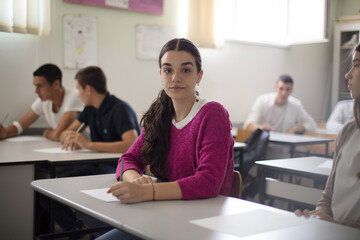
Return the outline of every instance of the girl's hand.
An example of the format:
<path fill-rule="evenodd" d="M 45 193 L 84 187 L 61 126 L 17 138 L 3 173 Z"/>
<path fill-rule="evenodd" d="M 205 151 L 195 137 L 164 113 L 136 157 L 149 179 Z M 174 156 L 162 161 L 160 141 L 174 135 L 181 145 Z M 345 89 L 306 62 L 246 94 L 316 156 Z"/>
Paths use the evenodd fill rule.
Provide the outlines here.
<path fill-rule="evenodd" d="M 302 211 L 298 209 L 293 213 L 298 216 L 303 216 L 307 218 L 312 217 L 323 220 L 331 222 L 334 222 L 334 219 L 323 211 L 321 210 L 316 210 L 310 211 L 307 209 L 305 209 L 302 213 Z"/>
<path fill-rule="evenodd" d="M 108 193 L 112 193 L 113 196 L 117 198 L 123 203 L 134 203 L 152 200 L 153 196 L 152 195 L 153 193 L 152 184 L 139 184 L 131 182 L 122 181 L 112 185 L 107 192 Z"/>
<path fill-rule="evenodd" d="M 153 179 L 149 176 L 142 176 L 140 177 L 135 179 L 131 181 L 132 183 L 141 184 L 146 184 L 153 183 Z"/>

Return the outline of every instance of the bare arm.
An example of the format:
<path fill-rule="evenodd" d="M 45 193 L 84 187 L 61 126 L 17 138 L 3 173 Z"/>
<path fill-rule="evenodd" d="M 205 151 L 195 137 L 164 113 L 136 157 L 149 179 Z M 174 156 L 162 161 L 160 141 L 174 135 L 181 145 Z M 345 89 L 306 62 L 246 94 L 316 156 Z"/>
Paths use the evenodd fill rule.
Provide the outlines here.
<path fill-rule="evenodd" d="M 27 128 L 39 118 L 39 116 L 31 109 L 18 121 L 23 129 L 25 129 Z M 4 128 L 1 130 L 0 139 L 12 137 L 17 136 L 18 134 L 17 128 L 13 125 L 11 125 L 5 129 Z"/>
<path fill-rule="evenodd" d="M 81 124 L 81 122 L 77 120 L 74 120 L 66 130 L 61 132 L 61 133 L 59 137 L 60 141 L 63 142 L 65 141 L 65 137 L 71 132 L 72 132 L 76 131 Z"/>
<path fill-rule="evenodd" d="M 268 124 L 260 125 L 258 125 L 254 123 L 249 123 L 247 127 L 245 128 L 248 130 L 254 131 L 255 130 L 259 128 L 260 129 L 265 130 L 272 131 L 275 129 Z"/>
<path fill-rule="evenodd" d="M 55 129 L 46 129 L 43 134 L 43 136 L 48 138 L 51 140 L 56 141 L 60 141 L 60 136 L 63 131 L 69 127 L 72 122 L 76 119 L 78 112 L 74 111 L 67 111 L 69 112 L 65 112 L 58 125 Z"/>
<path fill-rule="evenodd" d="M 131 129 L 122 134 L 122 141 L 110 142 L 93 142 L 87 141 L 84 145 L 80 144 L 79 143 L 80 147 L 81 147 L 101 152 L 104 152 L 123 153 L 127 151 L 135 141 L 138 136 L 136 131 L 133 129 Z"/>

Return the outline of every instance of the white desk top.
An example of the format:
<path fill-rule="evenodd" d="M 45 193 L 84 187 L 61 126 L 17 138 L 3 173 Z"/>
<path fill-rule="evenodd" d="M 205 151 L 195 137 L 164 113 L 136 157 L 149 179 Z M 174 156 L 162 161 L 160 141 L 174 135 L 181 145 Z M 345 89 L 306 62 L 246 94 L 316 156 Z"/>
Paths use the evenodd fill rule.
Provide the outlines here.
<path fill-rule="evenodd" d="M 68 178 L 51 179 L 34 181 L 30 184 L 35 190 L 63 203 L 88 214 L 117 228 L 124 230 L 145 239 L 237 239 L 241 236 L 245 239 L 290 239 L 294 240 L 313 239 L 319 240 L 338 239 L 357 239 L 360 234 L 360 230 L 315 219 L 307 219 L 297 218 L 293 213 L 238 199 L 221 196 L 209 199 L 189 201 L 153 201 L 135 204 L 123 204 L 119 202 L 104 202 L 79 191 L 109 187 L 115 181 L 114 174 L 103 175 Z M 229 223 L 233 227 L 229 230 L 223 230 L 229 228 Z M 197 224 L 190 222 L 196 220 Z"/>
<path fill-rule="evenodd" d="M 330 174 L 331 168 L 323 167 L 320 166 L 325 162 L 330 161 L 332 165 L 333 160 L 329 158 L 310 156 L 311 157 L 290 158 L 286 159 L 270 160 L 260 161 L 256 161 L 256 165 L 269 167 L 279 169 L 283 169 L 300 172 L 305 172 L 318 175 L 322 175 L 327 176 Z"/>
<path fill-rule="evenodd" d="M 246 147 L 246 143 L 240 142 L 235 142 L 234 145 L 234 149 L 242 149 Z"/>
<path fill-rule="evenodd" d="M 23 164 L 35 162 L 46 161 L 52 162 L 73 161 L 101 159 L 105 159 L 118 158 L 121 156 L 121 153 L 110 153 L 88 152 L 73 152 L 57 154 L 55 153 L 47 153 L 37 152 L 33 149 L 39 149 L 61 147 L 61 143 L 51 141 L 45 138 L 34 141 L 12 142 L 4 140 L 0 141 L 0 165 L 17 164 Z"/>
<path fill-rule="evenodd" d="M 270 134 L 269 140 L 270 142 L 288 144 L 304 144 L 306 143 L 311 144 L 322 143 L 331 142 L 335 140 L 328 138 L 323 138 L 308 136 L 293 134 L 284 133 L 276 132 L 271 131 Z"/>

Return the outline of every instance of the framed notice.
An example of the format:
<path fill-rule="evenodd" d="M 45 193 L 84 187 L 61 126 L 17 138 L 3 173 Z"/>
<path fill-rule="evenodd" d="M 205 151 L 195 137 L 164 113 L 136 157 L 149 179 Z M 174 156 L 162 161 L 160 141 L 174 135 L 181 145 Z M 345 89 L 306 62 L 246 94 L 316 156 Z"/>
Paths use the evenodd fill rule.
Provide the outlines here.
<path fill-rule="evenodd" d="M 136 28 L 137 50 L 137 58 L 147 60 L 154 59 L 158 59 L 160 51 L 164 44 L 170 40 L 175 37 L 175 32 L 174 27 L 170 26 L 148 25 L 137 25 Z"/>
<path fill-rule="evenodd" d="M 95 6 L 113 8 L 126 10 L 154 14 L 160 15 L 163 14 L 163 0 L 63 0 L 64 2 L 68 2 L 80 4 L 91 5 Z"/>
<path fill-rule="evenodd" d="M 64 64 L 65 68 L 76 69 L 82 68 L 89 65 L 97 65 L 97 41 L 96 34 L 97 36 L 96 25 L 96 19 L 95 17 L 76 15 L 64 15 Z"/>

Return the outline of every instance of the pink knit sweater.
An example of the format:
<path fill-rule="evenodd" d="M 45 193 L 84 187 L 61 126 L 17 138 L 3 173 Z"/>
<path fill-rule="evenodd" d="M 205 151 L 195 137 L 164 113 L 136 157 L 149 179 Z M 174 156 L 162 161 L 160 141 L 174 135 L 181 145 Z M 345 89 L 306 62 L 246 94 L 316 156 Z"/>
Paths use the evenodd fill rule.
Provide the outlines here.
<path fill-rule="evenodd" d="M 196 115 L 186 126 L 181 129 L 177 129 L 173 124 L 171 127 L 171 140 L 169 152 L 167 159 L 168 171 L 163 173 L 167 181 L 177 181 L 182 192 L 183 198 L 188 200 L 214 197 L 220 194 L 228 196 L 231 190 L 234 162 L 233 164 L 233 147 L 234 141 L 231 132 L 231 125 L 228 112 L 222 105 L 216 102 L 207 102 Z M 130 169 L 136 169 L 141 175 L 146 167 L 141 156 L 141 150 L 144 141 L 142 132 L 138 139 L 126 153 L 120 157 L 124 159 L 124 167 L 123 171 Z M 120 159 L 116 173 L 116 180 L 120 175 L 120 168 L 121 162 Z"/>

